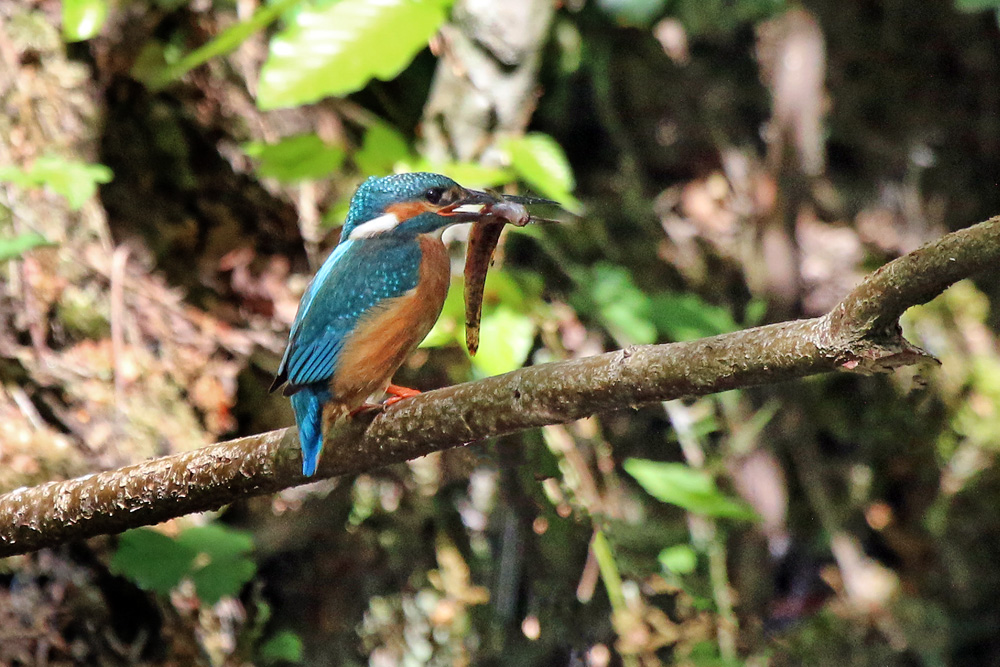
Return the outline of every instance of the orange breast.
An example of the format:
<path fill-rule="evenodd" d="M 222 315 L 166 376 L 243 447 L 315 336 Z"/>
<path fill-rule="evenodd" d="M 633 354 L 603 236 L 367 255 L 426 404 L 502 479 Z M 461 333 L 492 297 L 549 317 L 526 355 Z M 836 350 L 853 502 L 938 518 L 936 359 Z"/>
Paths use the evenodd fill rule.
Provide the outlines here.
<path fill-rule="evenodd" d="M 352 407 L 359 405 L 371 394 L 384 389 L 393 375 L 427 334 L 439 316 L 447 293 L 450 277 L 450 265 L 446 249 L 440 240 L 422 235 L 419 239 L 422 253 L 418 284 L 413 290 L 399 297 L 387 300 L 364 315 L 340 354 L 330 385 L 334 400 Z"/>

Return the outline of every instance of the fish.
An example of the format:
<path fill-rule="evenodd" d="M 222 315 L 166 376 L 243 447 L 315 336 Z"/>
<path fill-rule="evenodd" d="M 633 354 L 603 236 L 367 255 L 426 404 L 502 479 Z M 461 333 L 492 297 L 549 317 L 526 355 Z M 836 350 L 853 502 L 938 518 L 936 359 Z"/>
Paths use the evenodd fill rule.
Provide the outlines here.
<path fill-rule="evenodd" d="M 466 344 L 470 354 L 474 356 L 478 350 L 481 317 L 486 276 L 505 224 L 511 224 L 521 228 L 532 222 L 552 222 L 546 219 L 532 216 L 527 209 L 528 205 L 559 205 L 553 201 L 539 198 L 496 194 L 497 202 L 484 205 L 479 219 L 474 222 L 468 240 L 464 277 Z"/>

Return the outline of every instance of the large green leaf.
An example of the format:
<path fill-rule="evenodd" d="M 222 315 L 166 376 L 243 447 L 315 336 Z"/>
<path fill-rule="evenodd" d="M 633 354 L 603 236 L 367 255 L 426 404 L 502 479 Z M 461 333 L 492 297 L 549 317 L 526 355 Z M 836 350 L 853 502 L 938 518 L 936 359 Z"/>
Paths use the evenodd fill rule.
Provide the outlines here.
<path fill-rule="evenodd" d="M 281 108 L 314 102 L 328 96 L 344 95 L 360 89 L 373 77 L 388 81 L 398 75 L 425 46 L 444 21 L 450 0 L 343 0 L 328 6 L 299 12 L 292 24 L 272 37 L 268 57 L 262 70 L 258 92 L 258 105 L 263 109 Z"/>
<path fill-rule="evenodd" d="M 155 530 L 140 528 L 123 533 L 120 538 L 118 548 L 110 563 L 110 570 L 131 580 L 141 588 L 154 591 L 161 594 L 168 594 L 188 573 L 197 555 L 197 550 Z"/>
<path fill-rule="evenodd" d="M 256 574 L 256 564 L 245 555 L 254 548 L 252 538 L 248 533 L 228 528 L 219 523 L 186 528 L 175 539 L 151 529 L 136 529 L 122 534 L 118 549 L 111 562 L 112 571 L 132 579 L 140 587 L 167 595 L 182 579 L 189 578 L 194 582 L 199 599 L 206 604 L 214 604 L 223 596 L 238 594 L 243 585 Z"/>
<path fill-rule="evenodd" d="M 98 34 L 106 19 L 108 12 L 108 0 L 62 0 L 62 27 L 63 37 L 66 42 L 74 42 L 90 39 Z"/>
<path fill-rule="evenodd" d="M 257 172 L 260 176 L 272 178 L 288 183 L 325 177 L 338 170 L 344 162 L 346 153 L 342 148 L 329 145 L 315 134 L 309 133 L 287 137 L 276 143 L 250 142 L 243 145 L 244 151 L 258 161 Z"/>
<path fill-rule="evenodd" d="M 747 506 L 726 496 L 718 489 L 712 476 L 705 471 L 692 468 L 680 463 L 660 462 L 633 458 L 625 461 L 623 467 L 645 490 L 660 501 L 678 506 L 688 511 L 710 517 L 750 520 L 756 518 L 756 514 Z"/>

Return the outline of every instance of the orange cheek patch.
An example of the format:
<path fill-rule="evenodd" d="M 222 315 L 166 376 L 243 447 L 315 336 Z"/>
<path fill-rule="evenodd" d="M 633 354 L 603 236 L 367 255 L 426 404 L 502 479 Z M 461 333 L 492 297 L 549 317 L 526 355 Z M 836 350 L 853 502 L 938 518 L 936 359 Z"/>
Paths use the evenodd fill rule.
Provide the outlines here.
<path fill-rule="evenodd" d="M 420 201 L 414 202 L 402 202 L 393 204 L 387 207 L 386 213 L 390 213 L 396 216 L 400 222 L 408 220 L 421 214 L 438 210 L 436 207 L 432 207 L 429 203 Z"/>

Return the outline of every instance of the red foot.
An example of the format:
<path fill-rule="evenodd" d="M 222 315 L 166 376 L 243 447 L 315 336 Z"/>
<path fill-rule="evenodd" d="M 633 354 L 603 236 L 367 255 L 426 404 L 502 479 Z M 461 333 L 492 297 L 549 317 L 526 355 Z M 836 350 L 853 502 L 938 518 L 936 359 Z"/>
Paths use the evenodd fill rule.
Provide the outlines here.
<path fill-rule="evenodd" d="M 391 397 L 386 400 L 383 405 L 388 406 L 392 405 L 404 399 L 413 397 L 419 395 L 421 391 L 392 384 L 389 384 L 385 390 Z"/>
<path fill-rule="evenodd" d="M 392 384 L 386 386 L 385 392 L 395 397 L 404 398 L 409 398 L 418 395 L 423 392 L 414 389 Z"/>

